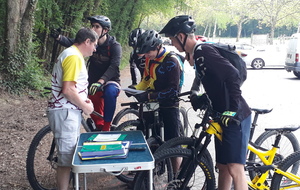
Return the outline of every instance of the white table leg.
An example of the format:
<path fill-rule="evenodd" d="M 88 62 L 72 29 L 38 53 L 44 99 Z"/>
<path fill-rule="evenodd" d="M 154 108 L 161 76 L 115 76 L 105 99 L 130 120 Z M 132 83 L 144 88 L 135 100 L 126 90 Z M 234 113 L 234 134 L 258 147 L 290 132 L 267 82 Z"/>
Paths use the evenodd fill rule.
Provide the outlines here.
<path fill-rule="evenodd" d="M 153 190 L 153 170 L 151 170 L 153 169 L 149 170 L 149 176 L 150 174 L 149 179 L 149 186 L 150 184 L 149 190 Z"/>
<path fill-rule="evenodd" d="M 75 174 L 75 186 L 76 190 L 79 190 L 79 179 L 78 175 L 80 174 L 76 173 Z"/>
<path fill-rule="evenodd" d="M 86 177 L 86 173 L 84 173 L 84 190 L 87 190 L 87 186 Z"/>

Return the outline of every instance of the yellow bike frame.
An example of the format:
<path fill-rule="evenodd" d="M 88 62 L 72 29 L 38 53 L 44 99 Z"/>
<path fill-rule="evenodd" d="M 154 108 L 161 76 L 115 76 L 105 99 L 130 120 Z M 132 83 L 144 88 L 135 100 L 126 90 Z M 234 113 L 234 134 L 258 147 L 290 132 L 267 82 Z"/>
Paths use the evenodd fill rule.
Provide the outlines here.
<path fill-rule="evenodd" d="M 262 151 L 257 149 L 253 146 L 250 144 L 248 144 L 248 149 L 260 158 L 264 165 L 272 165 L 273 162 L 278 149 L 278 148 L 273 146 L 270 150 L 266 151 Z M 270 188 L 271 187 L 265 185 L 265 182 L 269 174 L 270 170 L 269 170 L 259 176 L 257 175 L 252 181 L 248 181 L 248 186 L 255 189 L 260 190 L 269 190 Z M 219 123 L 214 121 L 211 121 L 206 131 L 208 134 L 215 135 L 221 142 L 222 140 L 222 129 Z M 274 166 L 274 172 L 280 174 L 297 183 L 299 184 L 291 186 L 290 186 L 286 188 L 281 188 L 280 190 L 292 188 L 300 186 L 300 177 L 297 176 L 289 172 L 285 172 L 279 169 Z"/>

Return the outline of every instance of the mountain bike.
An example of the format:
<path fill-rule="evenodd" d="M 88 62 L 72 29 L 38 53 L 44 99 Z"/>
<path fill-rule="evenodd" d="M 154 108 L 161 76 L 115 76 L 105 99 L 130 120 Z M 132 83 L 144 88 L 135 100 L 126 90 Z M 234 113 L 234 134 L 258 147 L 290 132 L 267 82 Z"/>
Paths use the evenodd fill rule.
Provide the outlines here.
<path fill-rule="evenodd" d="M 212 116 L 213 111 L 210 103 L 208 103 L 207 108 L 202 119 L 201 123 L 195 125 L 195 131 L 202 129 L 198 137 L 194 136 L 190 138 L 191 143 L 185 148 L 165 148 L 161 151 L 157 150 L 154 154 L 155 162 L 155 166 L 153 180 L 153 185 L 154 189 L 205 189 L 209 190 L 215 188 L 214 172 L 212 172 L 213 164 L 206 159 L 210 157 L 207 148 L 211 140 L 211 136 L 215 135 L 218 139 L 222 140 L 222 128 L 217 122 L 219 114 Z M 285 175 L 284 179 L 287 179 L 297 183 L 296 177 L 293 175 L 299 170 L 299 162 L 295 162 L 300 160 L 300 152 L 295 152 L 280 162 L 279 166 L 277 167 L 273 164 L 278 150 L 281 138 L 284 133 L 292 132 L 300 128 L 300 126 L 296 128 L 287 128 L 265 129 L 268 131 L 276 131 L 276 136 L 272 148 L 266 151 L 265 150 L 261 150 L 249 143 L 248 149 L 259 157 L 263 165 L 259 163 L 247 162 L 245 169 L 256 173 L 252 180 L 248 182 L 249 189 L 270 189 L 270 181 L 267 180 L 269 179 L 272 170 L 275 174 L 272 178 L 282 182 L 282 175 Z M 149 187 L 148 172 L 138 172 L 135 177 L 134 182 L 134 189 L 145 189 Z M 170 159 L 175 157 L 181 157 L 182 161 L 179 169 L 173 169 L 172 166 L 166 164 Z M 272 181 L 271 188 L 275 189 L 275 182 Z M 286 172 L 285 168 L 291 168 L 290 172 Z M 168 141 L 159 148 L 161 148 L 170 142 Z M 277 187 L 283 183 L 277 182 Z M 295 177 L 293 180 L 291 176 Z M 170 140 L 174 142 L 174 139 Z"/>
<path fill-rule="evenodd" d="M 147 102 L 136 102 L 122 103 L 121 105 L 123 106 L 138 107 L 139 115 L 138 119 L 126 121 L 118 126 L 115 130 L 116 131 L 141 130 L 145 136 L 147 143 L 153 153 L 160 145 L 164 144 L 164 124 L 160 118 L 159 113 L 159 102 L 151 102 L 145 101 Z M 117 178 L 124 182 L 128 183 L 132 182 L 134 178 L 135 172 L 126 172 L 126 171 L 121 174 Z M 182 108 L 181 115 L 183 118 L 184 122 L 187 122 L 186 117 L 186 112 Z M 184 125 L 181 125 L 179 131 L 180 135 L 184 137 Z M 180 101 L 179 97 L 184 96 L 190 93 L 180 93 L 176 101 Z M 144 116 L 147 115 L 147 118 L 151 117 L 151 122 L 146 123 Z"/>
<path fill-rule="evenodd" d="M 250 133 L 249 143 L 258 148 L 262 150 L 267 150 L 271 148 L 273 144 L 277 134 L 277 130 L 266 130 L 258 136 L 258 137 L 253 143 L 252 139 L 256 129 L 258 125 L 257 123 L 259 115 L 264 114 L 270 113 L 273 109 L 265 109 L 251 108 L 254 115 L 251 126 Z M 287 156 L 294 152 L 300 151 L 300 147 L 299 142 L 297 138 L 294 134 L 289 131 L 283 131 L 282 136 L 280 142 L 280 148 L 277 152 L 274 161 L 275 164 L 277 164 Z M 184 137 L 179 137 L 170 140 L 158 148 L 157 151 L 163 150 L 167 148 L 174 147 L 181 145 L 191 145 L 193 142 L 192 138 Z M 249 161 L 254 161 L 258 162 L 260 161 L 256 154 L 252 152 L 248 152 L 247 157 Z M 196 137 L 198 132 L 192 129 L 192 133 L 191 137 Z M 249 171 L 249 174 L 252 180 L 254 176 L 253 172 Z M 199 116 L 201 118 L 204 113 L 200 113 Z M 188 111 L 187 114 L 188 116 Z"/>
<path fill-rule="evenodd" d="M 129 102 L 127 103 L 121 103 L 121 105 L 122 107 L 129 106 L 129 107 L 123 109 L 117 113 L 113 120 L 112 125 L 114 126 L 114 130 L 124 131 L 122 130 L 136 130 L 137 123 L 135 121 L 140 117 L 139 108 L 139 102 Z M 186 136 L 188 128 L 188 124 L 189 122 L 187 116 L 187 112 L 185 108 L 184 107 L 180 107 L 179 109 L 180 113 L 180 117 L 181 125 L 183 126 L 183 130 L 184 136 Z M 148 105 L 142 105 L 146 107 Z M 159 105 L 156 102 L 157 106 Z"/>

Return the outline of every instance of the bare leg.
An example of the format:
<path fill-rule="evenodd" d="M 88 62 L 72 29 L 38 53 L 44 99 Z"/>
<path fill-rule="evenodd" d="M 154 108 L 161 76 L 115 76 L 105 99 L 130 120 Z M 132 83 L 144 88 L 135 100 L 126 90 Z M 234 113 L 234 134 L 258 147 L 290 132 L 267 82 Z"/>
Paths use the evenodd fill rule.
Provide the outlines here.
<path fill-rule="evenodd" d="M 57 182 L 58 190 L 68 190 L 69 187 L 70 173 L 71 168 L 69 167 L 58 167 L 57 170 Z"/>
<path fill-rule="evenodd" d="M 234 187 L 235 190 L 248 190 L 247 180 L 246 177 L 244 169 L 244 165 L 242 164 L 234 163 L 230 163 L 229 165 L 228 163 L 228 168 L 229 172 L 233 179 Z"/>
<path fill-rule="evenodd" d="M 173 171 L 176 175 L 179 170 L 182 160 L 182 158 L 178 157 L 174 158 L 171 159 L 173 170 Z"/>
<path fill-rule="evenodd" d="M 218 190 L 230 190 L 231 188 L 232 182 L 232 178 L 229 172 L 228 167 L 228 166 L 223 164 L 217 163 L 217 166 L 219 170 L 218 185 Z"/>

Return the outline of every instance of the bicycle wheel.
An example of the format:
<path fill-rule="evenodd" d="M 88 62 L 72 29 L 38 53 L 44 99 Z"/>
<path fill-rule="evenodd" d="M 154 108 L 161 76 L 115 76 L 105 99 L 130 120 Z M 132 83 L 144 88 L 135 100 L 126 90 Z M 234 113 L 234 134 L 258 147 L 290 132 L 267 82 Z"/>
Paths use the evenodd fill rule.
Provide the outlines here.
<path fill-rule="evenodd" d="M 137 130 L 137 126 L 141 123 L 140 122 L 139 120 L 128 120 L 130 121 L 126 121 L 120 125 L 114 130 L 117 131 L 126 131 Z M 116 176 L 119 180 L 123 182 L 128 183 L 132 182 L 134 178 L 136 172 L 128 172 L 124 171 L 123 173 L 117 176 Z"/>
<path fill-rule="evenodd" d="M 281 138 L 278 151 L 275 156 L 273 164 L 277 165 L 287 156 L 299 150 L 300 150 L 299 143 L 297 139 L 293 133 L 284 133 L 281 137 Z M 265 131 L 259 136 L 255 142 L 256 145 L 263 148 L 268 150 L 272 148 L 272 144 L 274 144 L 277 133 L 276 131 Z M 250 162 L 254 162 L 262 165 L 263 164 L 256 154 L 255 155 L 252 151 L 249 155 L 248 160 Z M 249 175 L 252 180 L 255 177 L 256 173 L 255 171 L 249 171 Z M 270 182 L 272 178 L 272 173 L 269 174 L 268 181 Z"/>
<path fill-rule="evenodd" d="M 31 186 L 34 190 L 48 190 L 56 188 L 56 178 L 57 158 L 57 154 L 50 127 L 51 126 L 47 125 L 41 129 L 34 137 L 30 145 L 27 156 L 26 163 L 26 170 L 28 179 Z"/>
<path fill-rule="evenodd" d="M 177 138 L 173 138 L 167 141 L 158 147 L 157 152 L 162 151 L 169 148 L 179 148 L 179 147 L 183 148 L 187 148 L 194 145 L 195 142 L 194 139 L 193 139 L 189 137 L 175 137 Z M 204 156 L 205 158 L 209 163 L 209 164 L 213 165 L 213 160 L 211 156 L 208 151 L 209 150 L 205 150 Z"/>
<path fill-rule="evenodd" d="M 138 120 L 128 120 L 130 121 L 126 121 L 118 126 L 115 130 L 116 131 L 128 131 L 137 130 L 138 125 L 140 125 L 140 121 Z"/>
<path fill-rule="evenodd" d="M 290 155 L 279 164 L 278 168 L 286 172 L 289 172 L 299 177 L 300 175 L 299 169 L 300 155 L 300 151 L 298 151 Z M 282 188 L 289 189 L 296 189 L 298 190 L 300 188 L 300 184 L 295 182 L 288 178 L 280 174 L 275 173 L 272 179 L 271 186 L 271 190 L 277 190 Z"/>
<path fill-rule="evenodd" d="M 214 174 L 213 165 L 209 164 L 203 156 L 201 160 L 198 164 L 196 170 L 193 175 L 191 179 L 189 180 L 188 187 L 181 187 L 183 179 L 176 179 L 176 172 L 173 167 L 171 163 L 171 159 L 177 159 L 181 160 L 181 166 L 188 162 L 189 163 L 191 162 L 190 158 L 193 158 L 192 151 L 188 149 L 174 148 L 166 149 L 166 150 L 154 153 L 155 164 L 155 168 L 153 170 L 153 189 L 157 190 L 174 189 L 182 189 L 180 188 L 188 189 L 192 189 L 190 190 L 197 189 L 210 190 L 215 189 L 215 178 Z M 149 171 L 142 171 L 137 173 L 134 182 L 134 190 L 149 189 Z M 181 169 L 179 166 L 178 173 Z"/>
<path fill-rule="evenodd" d="M 121 181 L 127 183 L 133 182 L 134 180 L 134 176 L 135 178 L 136 173 L 135 171 L 132 171 L 128 172 L 124 172 L 118 176 L 115 176 Z M 152 137 L 151 137 L 147 139 L 147 143 L 152 153 L 154 153 L 154 151 L 158 148 L 161 143 L 159 143 L 159 142 L 156 138 Z"/>
<path fill-rule="evenodd" d="M 187 132 L 188 128 L 188 119 L 187 115 L 186 110 L 184 107 L 180 107 L 179 112 L 180 110 L 180 119 L 182 126 L 182 128 L 180 134 L 183 134 L 183 136 L 187 136 L 188 134 L 187 135 L 188 130 Z"/>
<path fill-rule="evenodd" d="M 112 125 L 117 126 L 120 124 L 118 123 L 122 123 L 129 120 L 134 120 L 138 119 L 139 114 L 138 110 L 131 108 L 126 108 L 124 109 L 123 109 L 117 113 L 112 122 Z"/>

